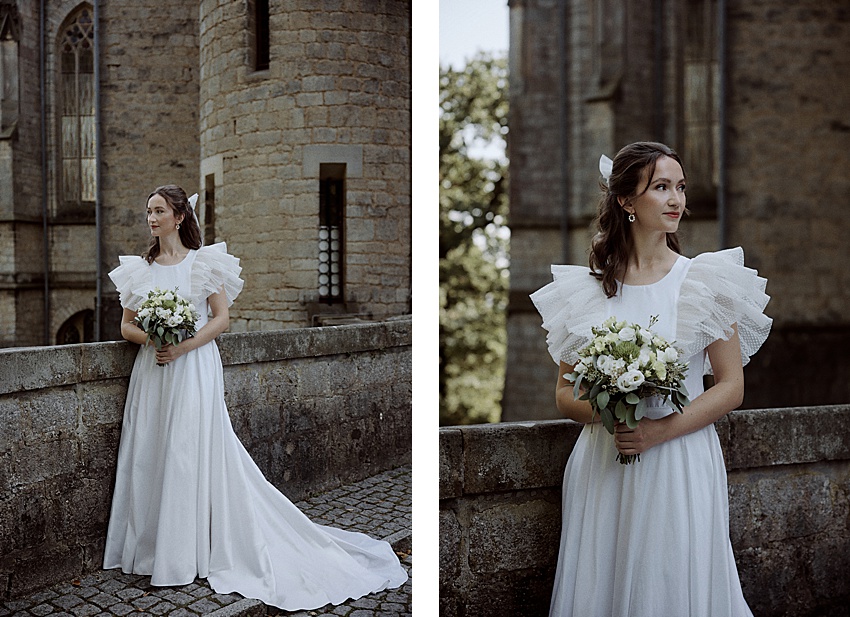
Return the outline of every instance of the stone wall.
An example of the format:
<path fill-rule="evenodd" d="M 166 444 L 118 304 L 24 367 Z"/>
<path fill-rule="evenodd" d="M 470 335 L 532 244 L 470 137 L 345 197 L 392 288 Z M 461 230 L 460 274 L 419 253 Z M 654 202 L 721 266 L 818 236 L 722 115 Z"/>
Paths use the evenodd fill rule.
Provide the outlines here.
<path fill-rule="evenodd" d="M 123 341 L 58 347 L 0 350 L 0 528 L 0 597 L 8 598 L 100 567 L 108 518 L 125 395 L 136 347 Z M 411 430 L 411 321 L 400 320 L 374 324 L 221 335 L 220 345 L 225 371 L 225 395 L 234 429 L 268 479 L 294 500 L 410 462 Z"/>
<path fill-rule="evenodd" d="M 844 574 L 850 566 L 850 406 L 839 406 L 735 411 L 716 424 L 727 463 L 730 504 L 730 533 L 745 596 L 754 614 L 763 617 L 818 615 L 831 616 L 845 615 L 850 595 L 850 584 Z M 440 614 L 446 616 L 532 615 L 547 615 L 559 544 L 562 478 L 564 466 L 582 426 L 565 420 L 440 428 Z"/>

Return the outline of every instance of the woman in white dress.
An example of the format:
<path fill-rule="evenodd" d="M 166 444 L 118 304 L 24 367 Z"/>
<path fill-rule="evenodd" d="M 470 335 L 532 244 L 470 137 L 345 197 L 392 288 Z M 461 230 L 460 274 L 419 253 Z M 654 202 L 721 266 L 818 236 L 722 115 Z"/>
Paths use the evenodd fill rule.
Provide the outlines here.
<path fill-rule="evenodd" d="M 613 160 L 599 163 L 605 183 L 588 267 L 552 266 L 554 281 L 531 296 L 544 319 L 550 353 L 560 367 L 556 391 L 556 405 L 567 418 L 586 424 L 567 463 L 563 486 L 563 514 L 560 550 L 550 612 L 550 617 L 647 617 L 666 616 L 743 617 L 752 615 L 743 596 L 729 537 L 728 496 L 724 461 L 713 423 L 740 405 L 744 391 L 743 366 L 766 338 L 772 321 L 761 312 L 769 299 L 764 292 L 766 281 L 744 265 L 741 248 L 702 254 L 690 260 L 681 255 L 676 232 L 686 208 L 685 175 L 680 158 L 670 147 L 652 142 L 640 142 L 624 147 Z M 690 365 L 685 383 L 692 400 L 681 415 L 660 399 L 651 402 L 646 416 L 634 430 L 619 423 L 613 436 L 596 424 L 589 402 L 573 399 L 573 385 L 566 377 L 578 360 L 577 352 L 592 339 L 591 329 L 611 316 L 647 327 L 652 316 L 659 316 L 652 330 L 676 344 Z M 640 461 L 628 466 L 616 461 L 617 453 L 640 456 Z M 714 374 L 714 385 L 703 392 L 703 374 Z"/>
<path fill-rule="evenodd" d="M 215 338 L 229 327 L 228 308 L 242 289 L 239 261 L 227 253 L 224 243 L 203 247 L 193 204 L 180 187 L 170 185 L 157 188 L 147 200 L 147 220 L 153 237 L 144 257 L 121 256 L 120 266 L 109 274 L 118 289 L 123 312 L 121 331 L 125 339 L 141 346 L 131 374 L 123 420 L 116 480 L 104 558 L 104 569 L 121 568 L 123 572 L 150 575 L 152 585 L 186 585 L 199 576 L 207 579 L 217 593 L 235 592 L 287 610 L 311 609 L 404 584 L 408 576 L 388 543 L 360 534 L 314 524 L 266 480 L 233 431 L 224 401 L 223 370 Z M 134 321 L 138 307 L 152 288 L 173 289 L 196 305 L 200 314 L 196 336 L 157 351 Z"/>

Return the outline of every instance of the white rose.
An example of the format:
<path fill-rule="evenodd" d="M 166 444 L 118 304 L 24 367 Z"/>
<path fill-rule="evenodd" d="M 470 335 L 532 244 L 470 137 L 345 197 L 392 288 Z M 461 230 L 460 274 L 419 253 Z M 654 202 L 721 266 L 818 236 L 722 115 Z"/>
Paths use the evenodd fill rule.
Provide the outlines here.
<path fill-rule="evenodd" d="M 625 327 L 620 330 L 618 336 L 620 340 L 625 341 L 634 341 L 636 337 L 636 333 L 634 329 L 630 327 Z"/>
<path fill-rule="evenodd" d="M 629 370 L 621 375 L 617 380 L 617 385 L 621 392 L 631 392 L 640 386 L 645 380 L 644 374 L 637 370 Z"/>
<path fill-rule="evenodd" d="M 678 351 L 673 347 L 668 347 L 661 355 L 661 359 L 665 362 L 674 362 L 679 358 Z"/>

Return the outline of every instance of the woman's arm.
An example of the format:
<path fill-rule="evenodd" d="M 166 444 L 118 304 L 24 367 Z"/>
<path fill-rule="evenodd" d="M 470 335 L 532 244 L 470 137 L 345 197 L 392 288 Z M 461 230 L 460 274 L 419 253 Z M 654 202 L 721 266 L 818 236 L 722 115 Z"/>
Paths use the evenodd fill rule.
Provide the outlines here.
<path fill-rule="evenodd" d="M 599 421 L 599 416 L 593 417 L 593 410 L 588 400 L 575 400 L 573 390 L 575 384 L 564 377 L 570 374 L 574 371 L 574 366 L 560 361 L 559 375 L 556 387 L 556 404 L 559 411 L 567 418 L 579 422 L 587 424 L 593 421 Z"/>
<path fill-rule="evenodd" d="M 620 453 L 625 454 L 640 454 L 654 446 L 677 437 L 699 430 L 715 422 L 740 405 L 743 399 L 744 389 L 744 381 L 739 339 L 735 323 L 733 334 L 728 341 L 718 340 L 708 346 L 707 350 L 715 378 L 715 384 L 694 400 L 684 410 L 682 414 L 674 413 L 657 420 L 644 418 L 633 431 L 624 424 L 616 425 L 615 442 Z"/>
<path fill-rule="evenodd" d="M 123 338 L 128 341 L 136 344 L 143 345 L 147 343 L 147 336 L 144 331 L 135 324 L 134 321 L 138 313 L 124 307 L 123 312 L 121 326 L 121 333 Z"/>
<path fill-rule="evenodd" d="M 212 315 L 209 321 L 192 337 L 186 339 L 177 345 L 166 344 L 156 354 L 158 363 L 165 364 L 174 360 L 181 356 L 210 342 L 229 327 L 229 312 L 227 300 L 223 289 L 218 292 L 209 296 L 208 300 Z"/>

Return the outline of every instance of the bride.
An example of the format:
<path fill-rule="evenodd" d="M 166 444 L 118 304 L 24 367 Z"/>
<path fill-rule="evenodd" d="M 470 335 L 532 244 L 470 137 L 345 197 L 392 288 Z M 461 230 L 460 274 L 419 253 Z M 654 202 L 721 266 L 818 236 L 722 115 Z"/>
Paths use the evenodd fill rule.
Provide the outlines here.
<path fill-rule="evenodd" d="M 132 370 L 124 412 L 116 478 L 104 558 L 104 569 L 120 568 L 127 573 L 150 575 L 152 585 L 175 586 L 189 584 L 198 576 L 206 578 L 217 593 L 238 593 L 287 610 L 312 609 L 402 585 L 408 577 L 389 544 L 365 535 L 314 524 L 265 478 L 234 433 L 224 401 L 222 363 L 214 339 L 229 327 L 229 308 L 242 289 L 239 260 L 228 254 L 224 242 L 203 247 L 193 203 L 179 186 L 166 185 L 150 193 L 146 206 L 152 242 L 143 256 L 120 256 L 120 266 L 108 274 L 119 292 L 123 313 L 121 329 L 123 338 L 141 346 Z M 154 287 L 175 290 L 199 309 L 196 335 L 181 342 L 156 350 L 134 321 L 140 304 Z"/>

